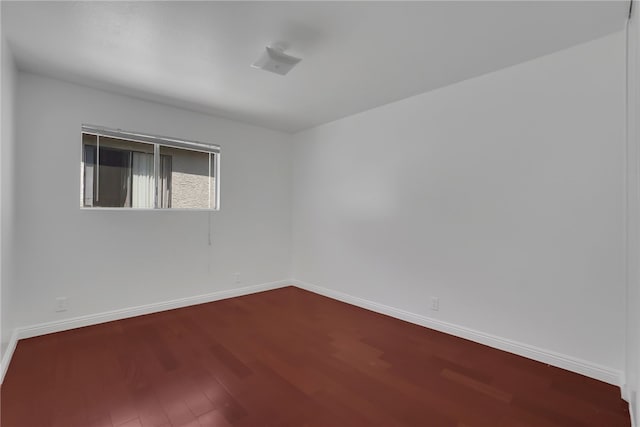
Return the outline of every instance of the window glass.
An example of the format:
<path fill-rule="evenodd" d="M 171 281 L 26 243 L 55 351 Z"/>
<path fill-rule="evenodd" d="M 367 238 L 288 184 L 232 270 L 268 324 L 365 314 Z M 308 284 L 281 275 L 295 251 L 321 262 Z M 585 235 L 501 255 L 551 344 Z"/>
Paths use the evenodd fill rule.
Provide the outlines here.
<path fill-rule="evenodd" d="M 154 182 L 153 145 L 131 141 L 97 136 L 98 135 L 83 134 L 83 207 L 127 207 L 154 208 Z"/>
<path fill-rule="evenodd" d="M 157 144 L 110 137 L 88 133 L 82 133 L 82 155 L 81 206 L 86 207 L 131 208 L 146 209 L 217 209 L 216 181 L 217 153 L 207 152 Z"/>
<path fill-rule="evenodd" d="M 212 183 L 210 163 L 210 153 L 160 146 L 161 170 L 166 171 L 160 181 L 161 185 L 160 194 L 162 200 L 169 204 L 161 207 L 182 208 L 194 208 L 207 209 L 211 207 L 211 193 Z"/>

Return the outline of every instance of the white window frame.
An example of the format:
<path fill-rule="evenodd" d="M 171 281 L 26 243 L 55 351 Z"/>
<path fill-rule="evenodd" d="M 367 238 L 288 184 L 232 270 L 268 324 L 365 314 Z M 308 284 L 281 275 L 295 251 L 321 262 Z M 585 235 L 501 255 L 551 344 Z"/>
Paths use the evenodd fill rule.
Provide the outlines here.
<path fill-rule="evenodd" d="M 83 124 L 81 128 L 80 142 L 80 208 L 84 210 L 106 210 L 129 211 L 220 211 L 220 146 L 201 142 L 134 132 Z M 106 137 L 153 145 L 154 151 L 154 173 L 155 177 L 154 208 L 104 207 L 90 207 L 84 205 L 84 163 L 82 134 L 96 135 L 98 143 L 98 154 L 99 152 L 99 137 Z M 161 146 L 205 153 L 210 154 L 209 167 L 209 178 L 214 177 L 214 200 L 211 200 L 211 188 L 209 192 L 209 208 L 166 208 L 158 207 L 159 194 L 158 177 L 159 172 L 160 150 Z M 96 161 L 99 162 L 99 153 Z M 210 160 L 213 155 L 213 161 Z"/>

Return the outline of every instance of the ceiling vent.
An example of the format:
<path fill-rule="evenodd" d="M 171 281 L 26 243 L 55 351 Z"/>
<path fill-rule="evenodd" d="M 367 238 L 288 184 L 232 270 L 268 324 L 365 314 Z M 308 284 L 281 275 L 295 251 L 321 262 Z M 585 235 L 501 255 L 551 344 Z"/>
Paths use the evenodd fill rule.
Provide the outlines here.
<path fill-rule="evenodd" d="M 278 46 L 267 46 L 260 58 L 251 65 L 252 67 L 272 72 L 281 75 L 285 75 L 297 64 L 301 61 L 301 59 L 284 53 L 284 49 Z"/>

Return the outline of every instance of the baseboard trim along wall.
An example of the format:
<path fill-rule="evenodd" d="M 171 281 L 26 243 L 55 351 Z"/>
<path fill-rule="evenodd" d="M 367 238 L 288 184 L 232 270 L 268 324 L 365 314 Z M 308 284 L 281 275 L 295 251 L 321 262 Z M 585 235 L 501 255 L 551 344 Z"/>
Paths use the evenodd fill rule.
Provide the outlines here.
<path fill-rule="evenodd" d="M 19 327 L 14 330 L 0 366 L 0 384 L 2 384 L 18 340 L 103 323 L 148 314 L 220 300 L 271 290 L 291 285 L 291 280 L 285 280 L 226 290 L 200 295 L 144 305 L 71 318 L 58 321 L 49 322 L 23 327 Z"/>
<path fill-rule="evenodd" d="M 573 357 L 486 333 L 413 313 L 316 285 L 293 279 L 292 283 L 299 288 L 350 304 L 412 323 L 502 350 L 557 367 L 581 374 L 607 383 L 621 387 L 623 382 L 623 375 L 621 371 L 613 369 Z"/>
<path fill-rule="evenodd" d="M 0 385 L 3 381 L 10 362 L 14 352 L 17 345 L 18 337 L 17 330 L 14 330 L 10 338 L 6 349 L 0 362 Z"/>
<path fill-rule="evenodd" d="M 629 385 L 625 375 L 624 383 L 621 387 L 621 398 L 629 403 L 629 410 L 631 422 L 631 427 L 640 427 L 637 423 L 637 411 L 639 399 L 636 391 L 632 390 Z"/>
<path fill-rule="evenodd" d="M 18 328 L 15 329 L 1 363 L 0 370 L 0 385 L 3 381 L 18 340 L 142 315 L 220 300 L 270 290 L 292 285 L 305 290 L 379 313 L 476 342 L 574 372 L 611 384 L 622 387 L 622 372 L 590 362 L 529 345 L 406 311 L 323 287 L 297 280 L 284 280 L 239 288 L 220 291 L 207 294 L 122 309 Z"/>

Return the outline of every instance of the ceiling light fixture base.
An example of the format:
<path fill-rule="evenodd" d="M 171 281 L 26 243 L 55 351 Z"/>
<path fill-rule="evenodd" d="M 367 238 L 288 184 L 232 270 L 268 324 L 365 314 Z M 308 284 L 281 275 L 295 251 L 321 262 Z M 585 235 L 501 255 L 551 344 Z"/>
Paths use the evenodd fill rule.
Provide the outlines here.
<path fill-rule="evenodd" d="M 284 53 L 284 49 L 281 45 L 275 44 L 274 45 L 266 46 L 265 50 L 258 60 L 253 63 L 251 67 L 267 71 L 281 75 L 285 75 L 296 65 L 301 61 L 301 59 Z"/>

